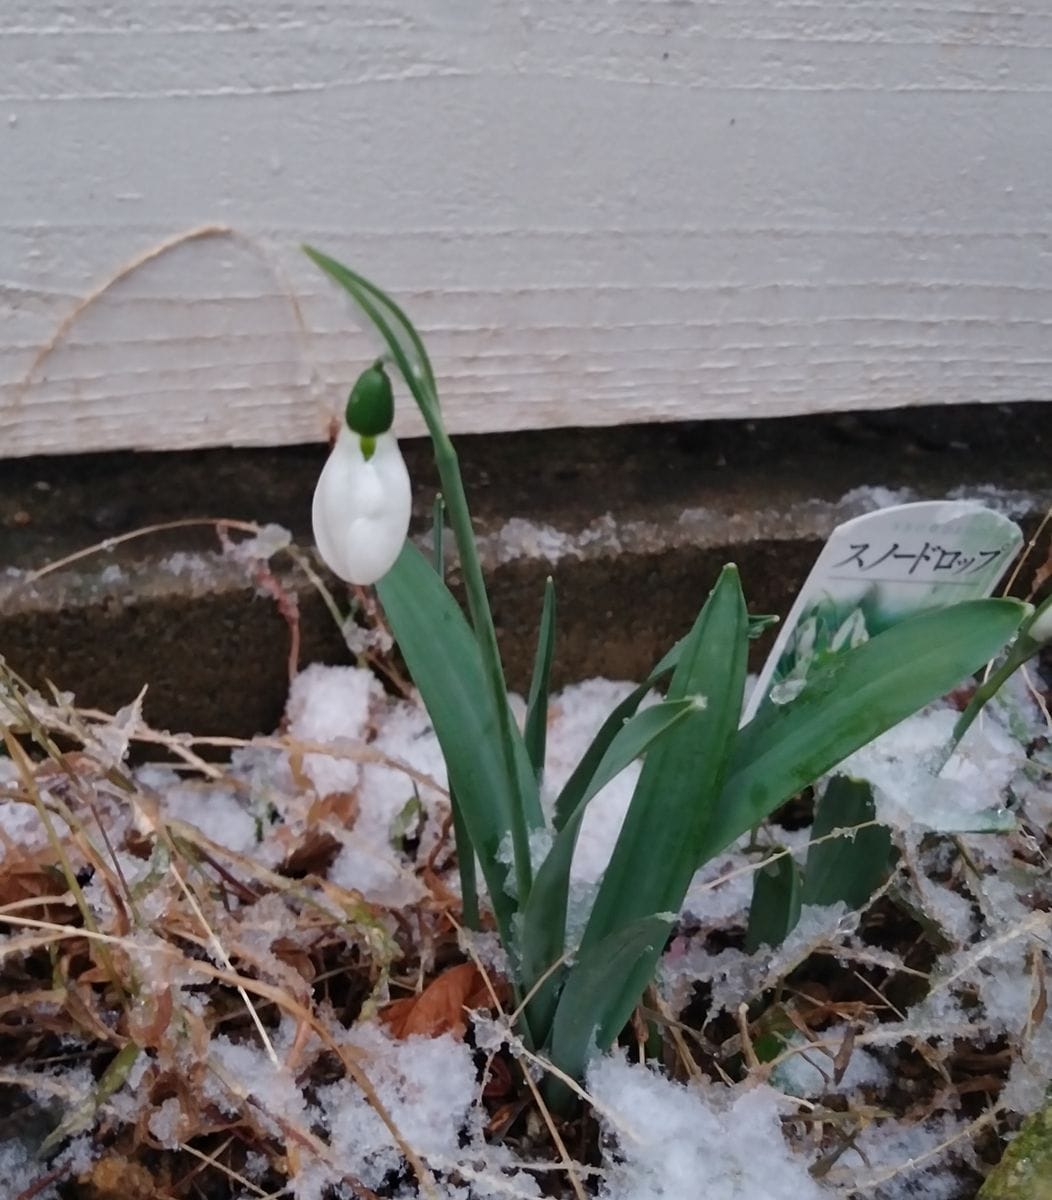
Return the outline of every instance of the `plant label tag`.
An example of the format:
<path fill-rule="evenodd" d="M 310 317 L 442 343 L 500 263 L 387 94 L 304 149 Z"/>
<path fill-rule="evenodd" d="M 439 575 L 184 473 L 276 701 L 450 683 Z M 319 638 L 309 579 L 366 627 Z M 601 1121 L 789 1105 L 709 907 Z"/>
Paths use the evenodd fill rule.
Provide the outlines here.
<path fill-rule="evenodd" d="M 777 703 L 788 703 L 802 690 L 810 667 L 843 650 L 854 647 L 906 617 L 928 610 L 990 595 L 1021 547 L 1023 533 L 1013 521 L 972 501 L 924 501 L 882 509 L 847 521 L 832 532 L 793 605 L 743 712 L 743 724 L 753 717 L 765 697 Z"/>

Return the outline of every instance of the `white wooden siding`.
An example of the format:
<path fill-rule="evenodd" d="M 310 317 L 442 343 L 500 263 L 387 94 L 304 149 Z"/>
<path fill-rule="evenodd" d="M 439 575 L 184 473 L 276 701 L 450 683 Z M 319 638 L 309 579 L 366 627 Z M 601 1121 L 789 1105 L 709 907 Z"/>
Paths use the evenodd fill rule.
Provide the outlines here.
<path fill-rule="evenodd" d="M 451 426 L 459 432 L 1052 397 L 1052 3 L 997 0 L 252 0 L 0 0 L 0 456 L 117 448 L 289 443 L 316 439 L 371 347 L 345 307 L 295 248 L 306 239 L 353 263 L 402 299 L 432 348 Z M 235 231 L 178 242 L 106 288 L 126 264 L 205 224 Z"/>

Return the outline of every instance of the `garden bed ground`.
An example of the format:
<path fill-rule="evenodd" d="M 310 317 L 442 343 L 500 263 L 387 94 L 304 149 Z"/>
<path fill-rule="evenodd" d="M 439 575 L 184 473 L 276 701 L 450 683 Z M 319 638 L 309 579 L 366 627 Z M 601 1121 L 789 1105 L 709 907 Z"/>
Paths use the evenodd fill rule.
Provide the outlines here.
<path fill-rule="evenodd" d="M 195 495 L 147 491 L 146 506 L 90 518 L 107 541 L 47 574 L 34 568 L 86 546 L 83 472 L 25 463 L 0 488 L 7 571 L 0 583 L 0 645 L 33 684 L 4 671 L 4 724 L 19 731 L 0 758 L 0 1168 L 17 1200 L 297 1197 L 303 1200 L 577 1196 L 751 1200 L 848 1195 L 968 1200 L 1052 1075 L 1052 1023 L 1045 986 L 1052 904 L 1048 663 L 976 726 L 938 786 L 922 768 L 945 737 L 962 694 L 909 721 L 853 763 L 879 785 L 879 819 L 894 829 L 899 866 L 864 911 L 811 910 L 779 950 L 744 954 L 744 927 L 754 874 L 780 845 L 801 856 L 809 843 L 813 798 L 807 793 L 696 877 L 660 972 L 617 1052 L 594 1066 L 581 1115 L 554 1121 L 534 1092 L 540 1065 L 515 1038 L 495 937 L 461 931 L 443 761 L 363 594 L 357 624 L 336 626 L 324 583 L 281 528 L 238 525 L 209 522 L 140 539 L 138 525 L 184 519 Z M 737 557 L 755 611 L 783 611 L 833 523 L 879 503 L 923 495 L 978 494 L 1034 527 L 1049 499 L 1046 478 L 1011 472 L 1020 434 L 979 411 L 964 442 L 915 418 L 827 421 L 819 460 L 787 434 L 670 429 L 648 434 L 551 434 L 519 467 L 544 483 L 519 497 L 510 461 L 491 486 L 516 508 L 482 505 L 479 528 L 511 675 L 523 683 L 543 573 L 554 570 L 568 617 L 559 654 L 570 679 L 600 674 L 637 679 L 690 620 L 723 559 Z M 553 791 L 626 685 L 595 678 L 567 686 L 551 709 L 547 782 Z M 635 777 L 629 770 L 593 802 L 575 865 L 576 903 L 585 901 L 607 857 Z M 215 474 L 214 503 L 242 488 L 227 517 L 277 517 L 302 503 L 315 455 L 278 501 L 244 485 L 242 457 Z M 486 493 L 483 462 L 467 447 L 468 486 Z M 369 669 L 298 664 L 347 656 L 349 644 Z M 620 444 L 627 494 L 612 486 Z M 1040 459 L 1042 428 L 1035 420 L 1028 439 Z M 44 676 L 77 694 L 48 691 Z"/>
<path fill-rule="evenodd" d="M 156 732 L 136 701 L 112 716 L 77 709 L 70 696 L 41 697 L 6 677 L 7 721 L 29 732 L 0 763 L 0 898 L 6 921 L 0 1011 L 0 1162 L 14 1198 L 295 1197 L 515 1197 L 595 1195 L 617 1200 L 694 1196 L 746 1200 L 854 1195 L 962 1200 L 972 1195 L 1022 1113 L 1039 1105 L 1052 1070 L 1052 1022 L 1045 991 L 1052 885 L 1047 859 L 1052 818 L 1047 691 L 1037 675 L 974 729 L 935 793 L 919 766 L 944 740 L 955 713 L 949 701 L 911 720 L 854 760 L 879 786 L 879 818 L 895 830 L 900 867 L 864 913 L 811 909 L 781 949 L 745 956 L 741 943 L 754 872 L 778 843 L 800 854 L 809 842 L 809 797 L 802 797 L 752 840 L 715 860 L 695 880 L 660 974 L 620 1051 L 594 1065 L 585 1116 L 555 1123 L 530 1085 L 540 1068 L 511 1032 L 500 952 L 492 934 L 460 931 L 443 764 L 427 722 L 389 663 L 386 689 L 371 670 L 312 666 L 295 676 L 283 725 L 272 737 L 207 739 Z M 547 779 L 556 789 L 625 685 L 595 679 L 564 690 L 551 710 Z M 635 778 L 630 769 L 597 799 L 587 819 L 575 868 L 576 903 L 585 900 L 605 863 Z M 660 1050 L 643 1063 L 649 1021 L 661 1032 Z M 969 832 L 1002 823 L 1009 809 L 1011 832 Z M 760 1050 L 781 1038 L 774 1060 Z"/>

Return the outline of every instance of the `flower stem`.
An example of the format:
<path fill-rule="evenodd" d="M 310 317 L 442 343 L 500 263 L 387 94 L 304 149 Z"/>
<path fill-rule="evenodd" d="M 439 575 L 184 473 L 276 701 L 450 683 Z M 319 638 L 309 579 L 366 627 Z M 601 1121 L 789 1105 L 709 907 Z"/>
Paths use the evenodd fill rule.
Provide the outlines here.
<path fill-rule="evenodd" d="M 498 644 L 456 453 L 436 409 L 420 405 L 431 437 L 450 525 L 457 543 L 471 623 L 474 628 L 484 666 L 489 678 L 497 710 L 506 770 L 518 801 L 510 830 L 518 901 L 519 906 L 524 904 L 532 884 L 532 868 L 529 850 L 528 819 L 539 817 L 539 802 L 535 797 L 529 813 L 514 749 L 511 714 Z"/>
<path fill-rule="evenodd" d="M 421 338 L 401 309 L 375 285 L 311 246 L 303 246 L 309 257 L 344 289 L 350 293 L 384 339 L 389 352 L 419 408 L 430 435 L 450 523 L 458 547 L 470 618 L 496 709 L 503 757 L 514 803 L 509 818 L 518 906 L 525 904 L 532 882 L 532 868 L 529 847 L 529 828 L 543 826 L 539 794 L 531 773 L 529 782 L 524 779 L 517 756 L 507 692 L 496 636 L 455 449 L 444 427 L 433 372 Z"/>
<path fill-rule="evenodd" d="M 942 771 L 980 712 L 1014 673 L 1040 650 L 1040 645 L 1029 638 L 1023 631 L 1009 650 L 1003 662 L 981 683 L 977 686 L 968 704 L 955 723 L 949 742 L 940 754 L 936 774 Z"/>

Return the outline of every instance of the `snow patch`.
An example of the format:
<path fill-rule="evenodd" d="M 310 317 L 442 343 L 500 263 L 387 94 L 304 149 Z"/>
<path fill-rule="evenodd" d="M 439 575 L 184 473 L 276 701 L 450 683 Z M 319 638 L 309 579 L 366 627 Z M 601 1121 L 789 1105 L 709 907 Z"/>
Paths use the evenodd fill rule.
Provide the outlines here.
<path fill-rule="evenodd" d="M 602 1126 L 608 1141 L 603 1157 L 608 1176 L 599 1193 L 603 1200 L 676 1200 L 704 1193 L 706 1200 L 817 1200 L 823 1195 L 801 1160 L 794 1158 L 783 1137 L 779 1117 L 784 1101 L 774 1090 L 764 1086 L 731 1090 L 722 1085 L 700 1088 L 673 1083 L 645 1067 L 628 1063 L 622 1055 L 610 1055 L 597 1060 L 588 1071 L 588 1089 L 598 1103 Z"/>

